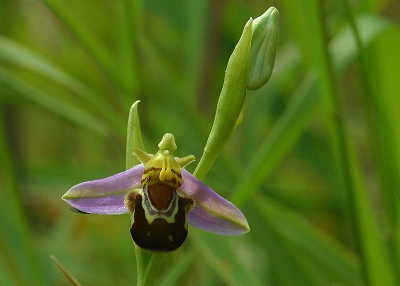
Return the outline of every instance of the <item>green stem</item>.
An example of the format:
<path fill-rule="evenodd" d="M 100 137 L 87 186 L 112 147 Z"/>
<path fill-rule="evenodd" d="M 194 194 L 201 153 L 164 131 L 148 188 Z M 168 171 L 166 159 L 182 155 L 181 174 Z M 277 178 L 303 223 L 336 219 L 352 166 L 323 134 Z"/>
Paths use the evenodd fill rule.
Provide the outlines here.
<path fill-rule="evenodd" d="M 153 253 L 147 253 L 150 254 L 150 258 L 147 265 L 146 270 L 143 277 L 143 285 L 148 286 L 150 286 L 155 285 L 155 281 L 157 277 L 158 271 L 160 267 L 163 256 L 163 254 Z"/>
<path fill-rule="evenodd" d="M 143 281 L 144 271 L 144 265 L 143 261 L 142 254 L 143 251 L 135 244 L 135 253 L 137 268 L 137 285 L 143 285 Z"/>

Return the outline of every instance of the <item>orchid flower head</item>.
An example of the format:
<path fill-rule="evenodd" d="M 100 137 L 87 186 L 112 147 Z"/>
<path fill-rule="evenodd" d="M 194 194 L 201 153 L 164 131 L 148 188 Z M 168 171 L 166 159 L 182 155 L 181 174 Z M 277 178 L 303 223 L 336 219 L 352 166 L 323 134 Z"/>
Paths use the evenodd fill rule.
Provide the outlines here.
<path fill-rule="evenodd" d="M 240 235 L 250 230 L 246 219 L 240 210 L 230 202 L 216 193 L 183 168 L 195 160 L 193 155 L 181 158 L 174 157 L 173 153 L 177 148 L 173 134 L 167 133 L 163 137 L 158 146 L 159 150 L 155 155 L 149 154 L 142 150 L 135 149 L 134 154 L 143 162 L 128 170 L 106 178 L 81 183 L 72 187 L 62 198 L 79 212 L 99 214 L 116 214 L 131 213 L 130 233 L 135 243 L 140 247 L 147 250 L 157 252 L 167 252 L 175 250 L 181 246 L 186 239 L 188 232 L 188 223 L 193 226 L 213 233 L 225 235 Z"/>

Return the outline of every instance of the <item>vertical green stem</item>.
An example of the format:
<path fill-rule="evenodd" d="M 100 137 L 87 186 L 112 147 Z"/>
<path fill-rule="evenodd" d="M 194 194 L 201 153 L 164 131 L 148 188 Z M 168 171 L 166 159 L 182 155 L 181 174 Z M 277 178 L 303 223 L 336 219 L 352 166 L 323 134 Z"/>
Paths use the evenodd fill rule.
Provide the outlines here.
<path fill-rule="evenodd" d="M 158 271 L 160 267 L 163 256 L 163 254 L 151 253 L 150 258 L 147 265 L 146 270 L 143 276 L 143 285 L 150 286 L 155 285 L 155 281 L 157 277 Z"/>
<path fill-rule="evenodd" d="M 154 285 L 162 259 L 163 255 L 161 254 L 148 252 L 141 249 L 135 245 L 135 252 L 137 267 L 137 286 L 147 286 Z M 139 159 L 133 154 L 133 149 L 139 149 L 144 150 L 144 146 L 141 135 L 139 117 L 138 118 L 137 106 L 140 101 L 136 101 L 132 106 L 130 110 L 127 129 L 126 159 L 126 169 L 132 168 L 134 166 L 140 163 Z"/>
<path fill-rule="evenodd" d="M 137 285 L 144 285 L 143 281 L 144 271 L 144 266 L 142 254 L 143 251 L 138 247 L 137 247 L 135 243 L 135 253 L 137 268 Z"/>

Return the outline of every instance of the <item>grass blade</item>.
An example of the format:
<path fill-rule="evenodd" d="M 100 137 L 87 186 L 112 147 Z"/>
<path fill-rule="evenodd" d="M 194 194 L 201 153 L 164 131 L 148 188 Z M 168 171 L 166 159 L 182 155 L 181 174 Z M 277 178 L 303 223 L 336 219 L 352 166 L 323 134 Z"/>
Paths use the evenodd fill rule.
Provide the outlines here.
<path fill-rule="evenodd" d="M 41 57 L 41 56 L 8 38 L 0 36 L 0 59 L 4 61 L 25 69 L 29 70 L 42 76 L 58 83 L 70 90 L 93 107 L 112 125 L 114 129 L 123 134 L 125 133 L 125 128 L 124 124 L 121 124 L 120 116 L 116 114 L 113 107 L 99 94 L 74 78 L 60 68 L 49 61 Z"/>
<path fill-rule="evenodd" d="M 58 116 L 63 117 L 102 136 L 106 136 L 111 132 L 111 128 L 105 123 L 73 105 L 67 102 L 59 100 L 43 91 L 36 88 L 22 78 L 13 73 L 5 68 L 0 69 L 0 79 L 18 92 L 28 100 L 42 107 L 43 108 L 52 112 Z"/>
<path fill-rule="evenodd" d="M 0 209 L 0 219 L 2 227 L 0 234 L 0 244 L 2 251 L 2 256 L 8 267 L 7 271 L 11 277 L 13 277 L 18 284 L 23 285 L 45 285 L 42 270 L 38 263 L 38 259 L 29 229 L 29 225 L 21 202 L 21 193 L 18 184 L 18 176 L 11 148 L 6 131 L 4 107 L 0 107 L 0 154 L 1 158 L 0 163 L 0 177 L 2 189 L 2 199 L 4 203 Z"/>

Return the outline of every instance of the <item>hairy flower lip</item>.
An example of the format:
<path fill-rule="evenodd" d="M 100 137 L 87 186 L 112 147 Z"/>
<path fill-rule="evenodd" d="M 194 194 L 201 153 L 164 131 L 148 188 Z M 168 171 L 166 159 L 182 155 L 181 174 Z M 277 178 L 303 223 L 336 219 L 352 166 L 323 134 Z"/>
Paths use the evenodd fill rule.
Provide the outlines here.
<path fill-rule="evenodd" d="M 230 202 L 213 191 L 187 171 L 182 169 L 182 185 L 177 191 L 179 196 L 191 198 L 195 201 L 195 207 L 187 214 L 187 218 L 190 225 L 213 233 L 225 235 L 237 235 L 245 233 L 250 230 L 246 219 L 239 209 Z M 144 168 L 143 163 L 125 171 L 106 178 L 81 183 L 72 187 L 62 198 L 72 206 L 78 210 L 86 213 L 103 214 L 122 214 L 130 212 L 124 202 L 126 194 L 136 189 L 140 188 L 140 183 Z"/>

